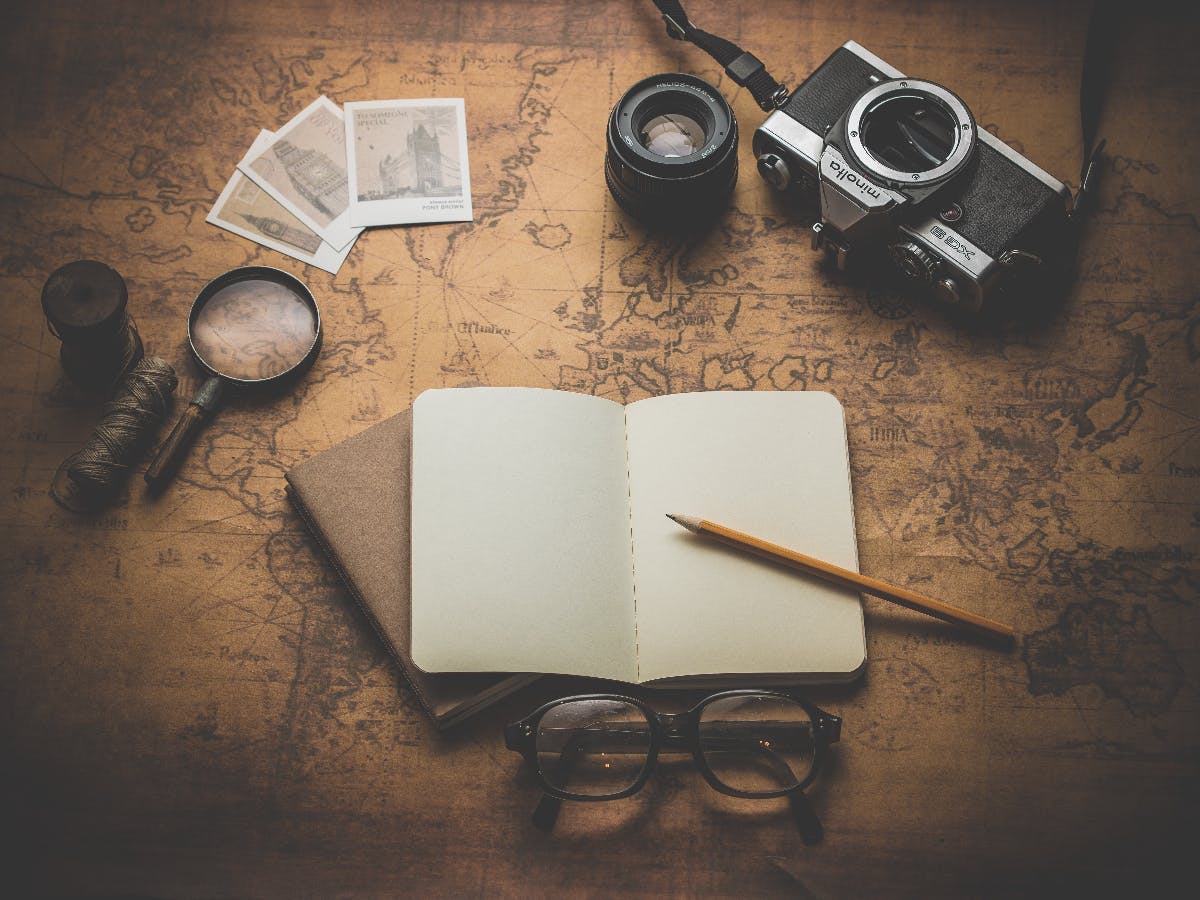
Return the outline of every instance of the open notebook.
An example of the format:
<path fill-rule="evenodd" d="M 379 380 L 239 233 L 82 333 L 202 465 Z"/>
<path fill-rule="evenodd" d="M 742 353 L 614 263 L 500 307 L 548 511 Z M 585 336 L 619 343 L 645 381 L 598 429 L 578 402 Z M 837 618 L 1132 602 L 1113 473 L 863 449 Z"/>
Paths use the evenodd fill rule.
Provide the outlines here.
<path fill-rule="evenodd" d="M 820 392 L 712 392 L 669 395 L 623 405 L 595 396 L 529 388 L 471 388 L 426 391 L 414 402 L 412 514 L 412 660 L 425 671 L 530 671 L 583 675 L 640 683 L 676 679 L 681 686 L 728 682 L 742 675 L 782 682 L 826 682 L 853 679 L 866 659 L 863 620 L 859 595 L 704 540 L 667 519 L 667 512 L 701 516 L 855 570 L 857 561 L 844 417 L 836 398 Z"/>

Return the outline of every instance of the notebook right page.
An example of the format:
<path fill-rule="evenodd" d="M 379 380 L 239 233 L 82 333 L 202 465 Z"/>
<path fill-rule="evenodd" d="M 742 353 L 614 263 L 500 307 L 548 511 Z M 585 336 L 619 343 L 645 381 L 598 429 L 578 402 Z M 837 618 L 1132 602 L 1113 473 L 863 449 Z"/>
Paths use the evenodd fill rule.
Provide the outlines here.
<path fill-rule="evenodd" d="M 628 405 L 626 415 L 634 552 L 639 681 L 694 675 L 763 673 L 786 675 L 790 681 L 831 682 L 854 678 L 866 658 L 861 602 L 858 594 L 788 570 L 687 531 L 666 517 L 671 512 L 707 519 L 857 571 L 857 554 L 844 415 L 839 401 L 823 392 L 700 392 L 651 398 Z"/>

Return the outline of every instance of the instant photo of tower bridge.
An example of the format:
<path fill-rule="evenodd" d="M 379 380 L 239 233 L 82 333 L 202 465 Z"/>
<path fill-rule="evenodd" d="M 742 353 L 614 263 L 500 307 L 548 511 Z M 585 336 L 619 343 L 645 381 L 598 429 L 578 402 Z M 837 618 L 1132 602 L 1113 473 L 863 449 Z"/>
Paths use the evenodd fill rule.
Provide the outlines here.
<path fill-rule="evenodd" d="M 461 190 L 459 164 L 454 152 L 457 142 L 455 115 L 452 109 L 432 107 L 419 111 L 405 136 L 403 149 L 387 153 L 378 163 L 376 176 L 360 186 L 358 199 L 362 201 L 414 197 L 453 196 Z M 445 136 L 446 151 L 442 149 Z"/>

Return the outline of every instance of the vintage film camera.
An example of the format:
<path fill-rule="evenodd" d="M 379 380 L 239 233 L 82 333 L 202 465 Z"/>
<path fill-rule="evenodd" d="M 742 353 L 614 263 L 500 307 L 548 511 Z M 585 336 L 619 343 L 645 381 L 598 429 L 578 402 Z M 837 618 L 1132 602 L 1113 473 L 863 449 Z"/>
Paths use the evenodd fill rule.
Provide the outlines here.
<path fill-rule="evenodd" d="M 955 93 L 933 82 L 908 77 L 855 42 L 847 41 L 790 94 L 753 54 L 690 23 L 679 0 L 654 0 L 673 39 L 692 42 L 720 63 L 733 83 L 746 88 L 769 115 L 753 134 L 753 149 L 760 175 L 776 189 L 795 195 L 816 214 L 811 245 L 830 254 L 842 270 L 852 267 L 894 279 L 957 309 L 1019 316 L 1042 312 L 1063 294 L 1073 271 L 1083 212 L 1104 143 L 1094 144 L 1101 96 L 1100 58 L 1116 33 L 1106 17 L 1091 19 L 1081 90 L 1085 161 L 1074 203 L 1067 186 L 978 125 L 967 106 Z M 625 211 L 654 227 L 691 230 L 711 222 L 726 206 L 737 178 L 737 121 L 718 89 L 694 76 L 675 73 L 645 78 L 625 94 L 610 113 L 605 170 L 610 192 Z"/>
<path fill-rule="evenodd" d="M 1067 186 L 978 126 L 963 100 L 934 82 L 910 78 L 851 40 L 847 42 L 814 71 L 757 129 L 752 142 L 760 175 L 778 190 L 798 192 L 806 201 L 819 202 L 819 219 L 813 226 L 812 247 L 829 252 L 842 270 L 860 259 L 879 260 L 884 249 L 899 272 L 945 304 L 975 311 L 1000 304 L 1005 294 L 1036 291 L 1068 266 L 1071 195 Z"/>

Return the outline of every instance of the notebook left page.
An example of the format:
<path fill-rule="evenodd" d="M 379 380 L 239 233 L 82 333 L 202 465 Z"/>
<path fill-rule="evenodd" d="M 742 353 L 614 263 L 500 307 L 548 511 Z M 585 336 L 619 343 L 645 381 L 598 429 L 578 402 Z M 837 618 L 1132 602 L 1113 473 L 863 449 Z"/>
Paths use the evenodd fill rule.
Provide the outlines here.
<path fill-rule="evenodd" d="M 412 660 L 429 672 L 515 671 L 575 674 L 631 681 L 636 669 L 627 470 L 623 406 L 594 396 L 530 388 L 429 389 L 413 403 L 412 548 Z"/>

